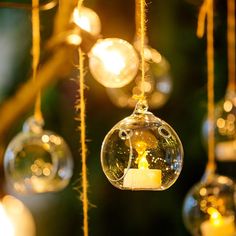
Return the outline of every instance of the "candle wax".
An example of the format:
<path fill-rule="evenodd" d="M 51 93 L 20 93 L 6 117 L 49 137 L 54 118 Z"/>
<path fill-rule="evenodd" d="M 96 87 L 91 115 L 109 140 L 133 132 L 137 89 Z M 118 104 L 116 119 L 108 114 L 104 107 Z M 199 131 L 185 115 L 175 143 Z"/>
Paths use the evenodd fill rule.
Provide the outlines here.
<path fill-rule="evenodd" d="M 229 217 L 222 217 L 221 221 L 220 221 L 219 225 L 215 225 L 209 220 L 206 221 L 201 224 L 201 231 L 203 236 L 236 236 L 235 225 L 233 216 Z"/>
<path fill-rule="evenodd" d="M 218 160 L 224 161 L 229 161 L 236 160 L 236 139 L 235 141 L 221 142 L 216 145 L 216 155 Z"/>
<path fill-rule="evenodd" d="M 155 169 L 136 169 L 132 168 L 128 170 L 124 178 L 123 187 L 133 189 L 156 189 L 161 187 L 161 177 L 162 173 L 161 170 Z M 126 168 L 125 171 L 126 173 Z"/>

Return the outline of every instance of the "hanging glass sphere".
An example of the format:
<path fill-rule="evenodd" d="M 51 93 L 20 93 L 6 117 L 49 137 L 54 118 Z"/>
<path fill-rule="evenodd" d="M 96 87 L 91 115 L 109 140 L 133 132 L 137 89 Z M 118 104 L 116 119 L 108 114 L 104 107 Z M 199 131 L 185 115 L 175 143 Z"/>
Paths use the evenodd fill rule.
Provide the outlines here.
<path fill-rule="evenodd" d="M 89 54 L 89 67 L 92 74 L 95 79 L 105 87 L 114 88 L 119 88 L 124 86 L 131 82 L 137 74 L 139 66 L 139 59 L 137 54 L 133 46 L 126 41 L 121 39 L 115 38 L 106 38 L 108 39 L 98 40 L 91 50 Z"/>
<path fill-rule="evenodd" d="M 50 131 L 46 131 L 42 129 L 43 124 L 38 123 L 33 118 L 29 118 L 25 123 L 23 127 L 23 131 L 20 133 L 11 141 L 6 150 L 4 158 L 4 163 L 5 173 L 8 181 L 11 183 L 15 190 L 21 193 L 40 193 L 61 190 L 67 186 L 72 175 L 73 163 L 71 153 L 63 138 Z"/>
<path fill-rule="evenodd" d="M 227 177 L 213 174 L 194 186 L 192 188 L 187 195 L 184 202 L 183 209 L 183 214 L 184 222 L 186 227 L 193 236 L 236 236 L 235 219 L 234 188 L 234 182 Z"/>
<path fill-rule="evenodd" d="M 32 236 L 36 235 L 34 221 L 32 216 L 28 209 L 24 206 L 24 204 L 15 198 L 11 196 L 7 195 L 0 201 L 0 235 L 3 236 Z"/>
<path fill-rule="evenodd" d="M 216 156 L 217 160 L 222 161 L 235 161 L 236 159 L 236 96 L 235 92 L 230 91 L 226 94 L 225 98 L 216 105 L 215 114 L 215 134 L 216 150 L 215 148 Z M 204 139 L 208 140 L 207 139 L 207 122 L 205 121 L 203 125 L 203 131 Z"/>
<path fill-rule="evenodd" d="M 92 9 L 85 7 L 82 6 L 79 11 L 76 7 L 73 13 L 73 18 L 72 20 L 82 29 L 88 32 L 94 36 L 98 36 L 101 32 L 101 22 L 99 17 Z"/>
<path fill-rule="evenodd" d="M 114 104 L 119 107 L 125 107 L 134 108 L 136 103 L 135 97 L 141 94 L 141 91 L 144 90 L 148 104 L 151 109 L 155 109 L 160 107 L 166 103 L 172 90 L 172 79 L 170 75 L 170 66 L 166 59 L 157 51 L 149 46 L 145 46 L 144 54 L 145 58 L 146 79 L 144 83 L 142 83 L 141 78 L 141 73 L 138 74 L 137 77 L 124 87 L 120 88 L 107 88 L 107 92 L 109 97 Z"/>
<path fill-rule="evenodd" d="M 147 111 L 147 106 L 145 101 L 138 102 L 134 112 L 132 115 L 122 120 L 113 127 L 106 136 L 102 144 L 101 157 L 101 162 L 104 173 L 110 182 L 117 188 L 125 190 L 164 190 L 170 187 L 177 179 L 181 171 L 183 162 L 183 150 L 181 142 L 175 132 L 167 123 L 156 117 L 152 113 Z"/>

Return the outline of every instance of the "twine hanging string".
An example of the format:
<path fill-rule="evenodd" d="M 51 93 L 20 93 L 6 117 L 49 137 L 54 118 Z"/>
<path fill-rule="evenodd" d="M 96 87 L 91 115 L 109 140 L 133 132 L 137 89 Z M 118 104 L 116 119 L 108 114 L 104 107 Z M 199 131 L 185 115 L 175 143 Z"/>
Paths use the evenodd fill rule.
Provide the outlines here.
<path fill-rule="evenodd" d="M 213 0 L 205 0 L 202 5 L 199 12 L 198 22 L 197 35 L 199 37 L 203 37 L 205 29 L 204 30 L 205 18 L 207 21 L 207 76 L 208 78 L 207 87 L 208 105 L 207 103 L 208 113 L 208 160 L 207 169 L 210 170 L 214 171 L 216 166 L 215 161 L 215 153 L 214 120 L 215 120 L 214 113 L 214 42 L 213 31 L 214 27 L 213 12 Z"/>
<path fill-rule="evenodd" d="M 80 110 L 80 113 L 78 118 L 80 121 L 80 135 L 81 147 L 82 169 L 82 187 L 81 200 L 83 204 L 83 226 L 84 236 L 88 236 L 89 231 L 88 226 L 88 187 L 87 170 L 86 161 L 87 157 L 86 136 L 86 120 L 85 122 L 86 114 L 86 105 L 84 91 L 85 88 L 84 83 L 84 54 L 81 49 L 80 47 L 78 51 L 79 53 L 79 92 L 78 90 L 79 95 L 79 99 L 77 104 L 76 105 L 76 111 Z M 78 12 L 82 6 L 83 2 L 83 0 L 79 0 L 77 4 L 77 6 Z"/>
<path fill-rule="evenodd" d="M 145 0 L 141 0 L 140 5 L 140 31 L 141 49 L 141 74 L 142 82 L 141 91 L 142 89 L 141 98 L 144 99 L 145 99 L 145 91 L 144 87 L 145 79 L 145 54 L 144 56 L 145 50 L 145 44 L 146 26 L 146 2 Z"/>
<path fill-rule="evenodd" d="M 142 0 L 135 0 L 135 28 L 136 40 L 140 40 L 141 26 L 141 14 L 140 7 L 141 3 L 140 1 Z"/>
<path fill-rule="evenodd" d="M 133 98 L 138 100 L 139 101 L 146 101 L 145 94 L 145 75 L 146 77 L 145 70 L 145 65 L 146 67 L 145 58 L 145 48 L 146 28 L 146 1 L 144 0 L 135 0 L 135 12 L 136 32 L 136 38 L 139 45 L 138 46 L 139 50 L 140 48 L 141 59 L 141 63 L 140 67 L 141 71 L 141 94 L 139 95 L 134 95 Z"/>
<path fill-rule="evenodd" d="M 39 0 L 32 0 L 32 62 L 33 80 L 35 81 L 37 76 L 37 72 L 40 58 L 40 26 L 39 7 Z M 39 92 L 36 99 L 34 112 L 34 116 L 35 120 L 40 121 L 42 121 L 41 102 L 41 96 L 40 92 Z"/>
<path fill-rule="evenodd" d="M 233 92 L 235 92 L 236 87 L 236 83 L 235 74 L 236 73 L 235 68 L 235 0 L 228 0 L 227 3 L 227 35 L 228 55 L 228 91 Z"/>
<path fill-rule="evenodd" d="M 86 117 L 85 110 L 86 106 L 85 102 L 84 89 L 84 56 L 82 51 L 80 47 L 79 50 L 79 71 L 80 69 L 79 77 L 80 81 L 79 82 L 80 104 L 80 118 L 81 126 L 80 124 L 81 146 L 82 167 L 82 194 L 81 198 L 83 205 L 83 224 L 84 236 L 88 236 L 88 190 L 87 192 L 88 184 L 87 176 L 86 157 L 87 152 L 86 143 L 86 128 L 85 115 Z"/>

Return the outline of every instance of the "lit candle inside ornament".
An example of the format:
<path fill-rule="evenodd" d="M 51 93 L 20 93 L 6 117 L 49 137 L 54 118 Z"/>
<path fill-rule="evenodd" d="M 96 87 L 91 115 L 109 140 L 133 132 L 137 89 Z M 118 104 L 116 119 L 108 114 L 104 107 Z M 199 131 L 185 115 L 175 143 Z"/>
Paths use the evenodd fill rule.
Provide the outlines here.
<path fill-rule="evenodd" d="M 137 151 L 138 155 L 134 163 L 138 165 L 138 168 L 135 168 L 125 169 L 125 173 L 126 173 L 124 177 L 123 187 L 129 188 L 132 189 L 153 189 L 160 188 L 161 186 L 161 179 L 162 171 L 158 169 L 149 169 L 149 164 L 147 160 L 147 155 L 149 154 L 149 150 L 148 149 L 156 148 L 157 144 L 157 140 L 156 139 L 151 133 L 143 131 L 139 132 L 135 132 L 133 136 L 131 138 L 131 143 L 135 150 Z"/>
<path fill-rule="evenodd" d="M 210 216 L 210 219 L 202 223 L 201 227 L 201 231 L 203 236 L 235 236 L 236 234 L 234 222 L 234 218 L 233 216 L 223 217 L 218 210 L 212 207 L 209 207 L 207 211 L 207 212 Z"/>

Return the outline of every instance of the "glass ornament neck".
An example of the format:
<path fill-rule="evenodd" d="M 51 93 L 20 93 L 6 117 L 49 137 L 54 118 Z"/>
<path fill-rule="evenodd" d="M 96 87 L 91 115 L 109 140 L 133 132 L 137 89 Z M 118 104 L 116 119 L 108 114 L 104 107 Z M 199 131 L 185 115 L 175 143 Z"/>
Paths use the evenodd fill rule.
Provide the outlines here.
<path fill-rule="evenodd" d="M 44 121 L 42 120 L 36 120 L 33 116 L 31 117 L 30 117 L 24 122 L 23 127 L 23 132 L 40 133 L 42 132 L 44 124 Z"/>
<path fill-rule="evenodd" d="M 137 115 L 144 114 L 148 112 L 148 104 L 145 98 L 141 99 L 137 102 L 137 103 L 134 110 L 133 114 Z"/>
<path fill-rule="evenodd" d="M 208 162 L 203 176 L 201 180 L 203 182 L 207 182 L 212 180 L 212 178 L 214 178 L 216 170 L 216 164 L 214 163 Z"/>

